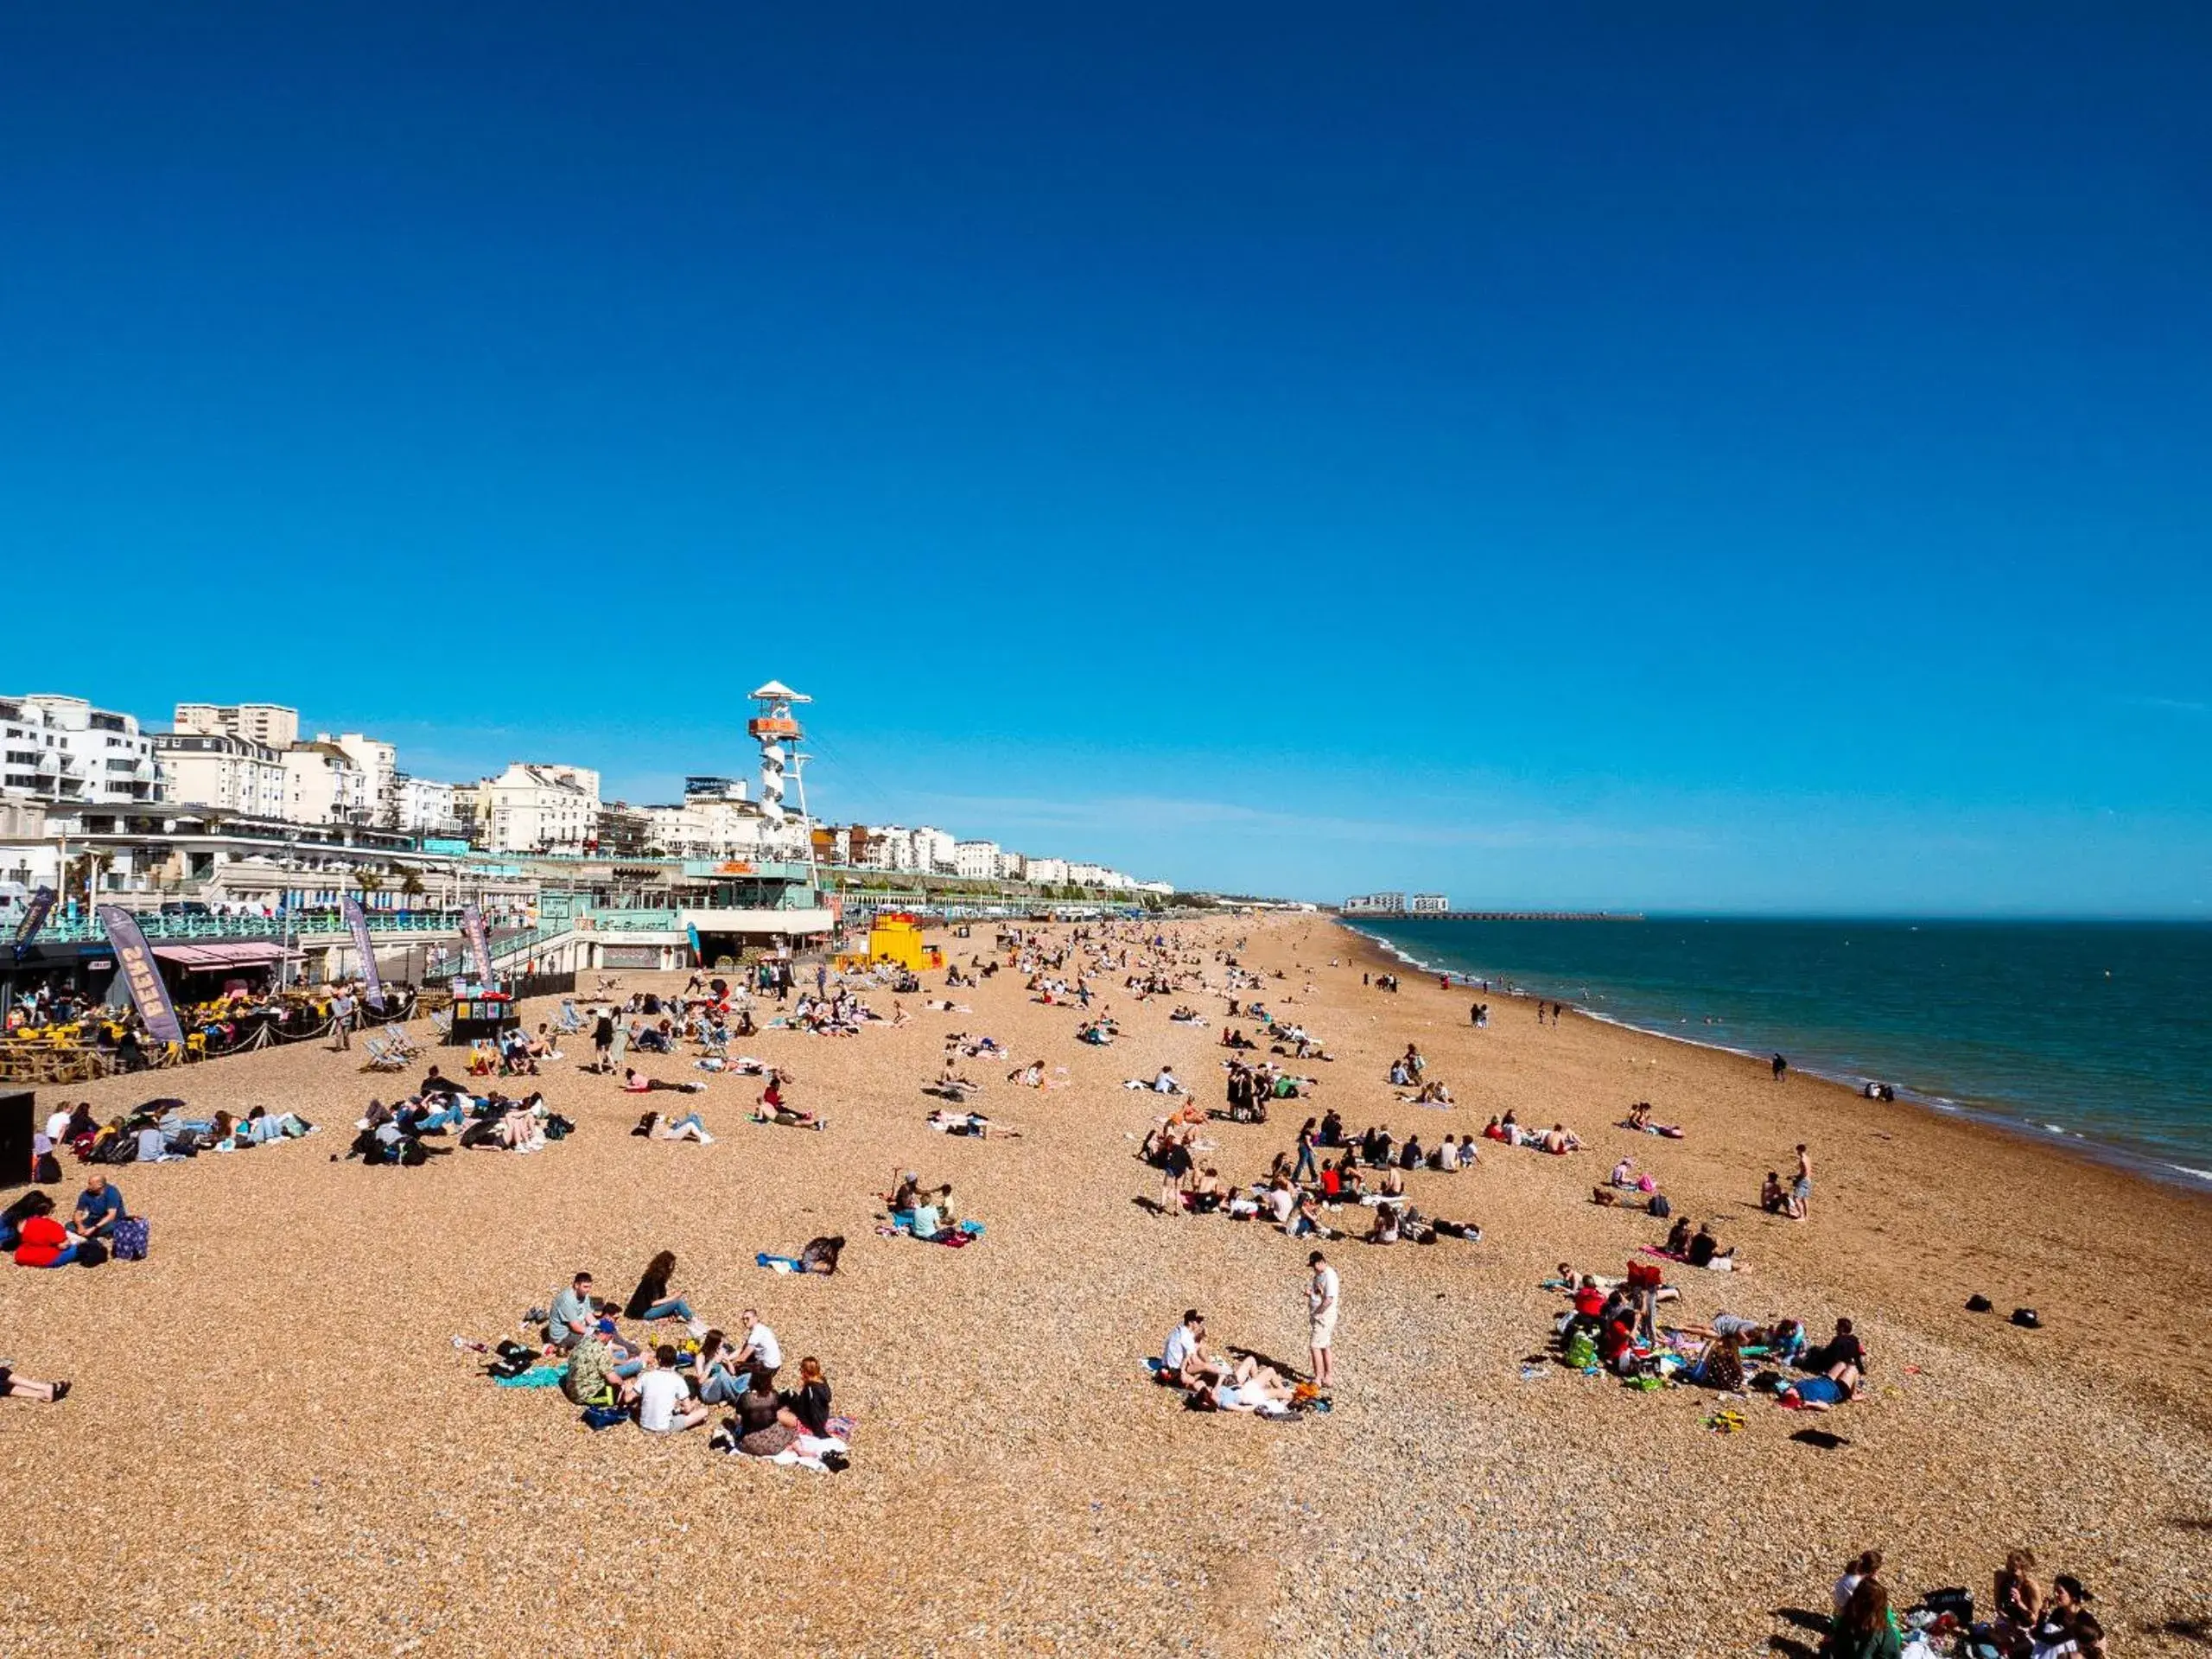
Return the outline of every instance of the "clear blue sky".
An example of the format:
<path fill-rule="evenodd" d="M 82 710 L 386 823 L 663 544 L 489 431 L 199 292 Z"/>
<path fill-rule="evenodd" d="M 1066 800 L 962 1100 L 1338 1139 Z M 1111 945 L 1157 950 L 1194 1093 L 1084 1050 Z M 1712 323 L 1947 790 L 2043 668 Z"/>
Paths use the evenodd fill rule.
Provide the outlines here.
<path fill-rule="evenodd" d="M 743 766 L 738 694 L 772 674 L 816 695 L 816 805 L 1118 861 L 1149 875 L 1330 898 L 1370 887 L 1441 887 L 1466 902 L 1742 909 L 2209 913 L 2212 867 L 2212 10 L 2201 6 L 1289 7 L 188 6 L 18 7 L 0 36 L 0 562 L 10 596 L 0 689 L 70 690 L 155 717 L 179 696 L 296 702 L 313 724 L 391 735 L 412 771 L 462 776 L 524 756 L 594 764 L 630 798 L 665 798 L 682 772 Z"/>

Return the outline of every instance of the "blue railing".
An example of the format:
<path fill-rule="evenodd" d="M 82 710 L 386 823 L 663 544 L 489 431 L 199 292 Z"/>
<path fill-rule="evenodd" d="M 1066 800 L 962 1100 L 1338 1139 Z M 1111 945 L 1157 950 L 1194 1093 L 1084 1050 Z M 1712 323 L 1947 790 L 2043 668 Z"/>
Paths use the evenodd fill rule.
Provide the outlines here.
<path fill-rule="evenodd" d="M 284 936 L 283 918 L 140 912 L 134 917 L 149 940 L 241 939 L 276 940 Z M 368 911 L 365 918 L 372 934 L 452 933 L 460 927 L 459 912 Z M 64 943 L 99 942 L 105 938 L 95 918 L 50 918 L 38 936 L 41 940 Z M 293 938 L 343 934 L 346 930 L 337 911 L 308 912 L 294 918 Z"/>

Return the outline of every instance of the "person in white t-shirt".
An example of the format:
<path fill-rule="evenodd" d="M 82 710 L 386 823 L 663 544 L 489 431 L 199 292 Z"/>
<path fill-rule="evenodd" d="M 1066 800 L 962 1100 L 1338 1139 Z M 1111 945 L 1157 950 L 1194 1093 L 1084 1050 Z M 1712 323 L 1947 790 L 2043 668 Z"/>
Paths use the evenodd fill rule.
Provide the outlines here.
<path fill-rule="evenodd" d="M 58 1108 L 47 1121 L 43 1133 L 58 1147 L 67 1141 L 69 1126 L 73 1117 L 72 1109 L 65 1103 Z"/>
<path fill-rule="evenodd" d="M 1327 1263 L 1322 1252 L 1315 1249 L 1308 1258 L 1313 1271 L 1307 1291 L 1313 1381 L 1316 1388 L 1326 1390 L 1332 1385 L 1332 1344 L 1339 1310 L 1340 1282 L 1337 1271 Z"/>
<path fill-rule="evenodd" d="M 637 1381 L 639 1427 L 648 1433 L 670 1434 L 705 1425 L 710 1414 L 707 1408 L 692 1402 L 683 1377 L 677 1369 L 677 1356 L 672 1344 L 662 1344 L 652 1351 L 649 1367 Z"/>
<path fill-rule="evenodd" d="M 756 1375 L 765 1390 L 783 1363 L 779 1343 L 772 1330 L 760 1321 L 756 1310 L 747 1309 L 741 1317 L 746 1331 L 744 1346 L 731 1369 L 741 1372 L 749 1370 Z"/>
<path fill-rule="evenodd" d="M 1162 1370 L 1172 1381 L 1186 1389 L 1200 1387 L 1226 1373 L 1228 1367 L 1220 1358 L 1205 1351 L 1205 1317 L 1197 1308 L 1189 1309 L 1166 1341 L 1161 1359 Z"/>

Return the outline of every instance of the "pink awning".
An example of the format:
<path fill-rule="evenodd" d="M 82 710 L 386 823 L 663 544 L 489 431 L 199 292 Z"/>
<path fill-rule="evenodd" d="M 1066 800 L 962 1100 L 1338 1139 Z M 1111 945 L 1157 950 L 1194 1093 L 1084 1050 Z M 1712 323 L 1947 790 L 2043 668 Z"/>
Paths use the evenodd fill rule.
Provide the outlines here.
<path fill-rule="evenodd" d="M 150 948 L 158 958 L 187 969 L 201 969 L 265 966 L 280 961 L 287 953 L 280 944 L 259 942 L 237 942 L 195 944 L 153 942 Z"/>

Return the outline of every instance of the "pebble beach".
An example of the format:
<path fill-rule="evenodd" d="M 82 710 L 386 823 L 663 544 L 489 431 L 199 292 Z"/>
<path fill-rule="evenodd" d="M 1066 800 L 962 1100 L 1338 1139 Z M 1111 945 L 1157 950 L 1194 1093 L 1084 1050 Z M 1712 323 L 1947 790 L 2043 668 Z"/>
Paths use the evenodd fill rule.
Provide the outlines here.
<path fill-rule="evenodd" d="M 1282 1423 L 1184 1411 L 1143 1370 L 1186 1306 L 1205 1310 L 1215 1340 L 1305 1366 L 1305 1245 L 1262 1224 L 1152 1213 L 1158 1178 L 1136 1155 L 1163 1103 L 1122 1084 L 1169 1064 L 1206 1106 L 1221 1100 L 1224 1001 L 1195 988 L 1143 1002 L 1095 980 L 1125 1034 L 1110 1048 L 1073 1040 L 1079 1010 L 1033 1001 L 1016 973 L 927 995 L 973 1005 L 839 1039 L 769 1029 L 740 1046 L 788 1074 L 794 1103 L 829 1116 L 822 1134 L 748 1123 L 758 1081 L 694 1071 L 690 1055 L 632 1057 L 649 1077 L 690 1082 L 714 1145 L 632 1138 L 642 1100 L 588 1071 L 586 1037 L 528 1081 L 579 1128 L 537 1155 L 463 1152 L 404 1170 L 336 1161 L 368 1099 L 404 1095 L 440 1051 L 395 1077 L 316 1043 L 39 1094 L 112 1112 L 170 1093 L 200 1110 L 288 1108 L 322 1127 L 305 1141 L 114 1173 L 132 1211 L 152 1218 L 149 1261 L 42 1273 L 0 1265 L 0 1351 L 26 1375 L 74 1381 L 59 1407 L 2 1402 L 0 1648 L 73 1654 L 1388 1653 L 1741 1655 L 1813 1650 L 1806 1625 L 1847 1556 L 1878 1547 L 1902 1594 L 1987 1579 L 2019 1544 L 2093 1586 L 2118 1654 L 2202 1654 L 2212 1641 L 2212 1201 L 1980 1125 L 1574 1015 L 1540 1025 L 1526 1002 L 1424 979 L 1325 918 L 1289 917 L 1167 925 L 1175 950 L 1217 985 L 1221 948 L 1272 976 L 1267 1003 L 1326 1043 L 1312 1102 L 1277 1102 L 1267 1125 L 1211 1122 L 1204 1162 L 1240 1184 L 1262 1173 L 1310 1111 L 1435 1136 L 1474 1134 L 1503 1110 L 1577 1130 L 1587 1149 L 1561 1159 L 1485 1141 L 1475 1169 L 1407 1176 L 1424 1211 L 1481 1224 L 1479 1243 L 1325 1246 L 1344 1281 L 1333 1408 Z M 758 1306 L 788 1356 L 817 1355 L 855 1432 L 849 1470 L 826 1474 L 711 1453 L 704 1436 L 588 1431 L 557 1394 L 496 1389 L 451 1338 L 506 1338 L 580 1267 L 618 1300 L 658 1249 L 677 1255 L 677 1290 L 715 1325 Z M 1708 1429 L 1714 1396 L 1689 1387 L 1642 1393 L 1543 1363 L 1558 1263 L 1613 1276 L 1665 1226 L 1590 1195 L 1624 1154 L 1740 1255 L 1746 1274 L 1671 1269 L 1681 1313 L 1854 1319 L 1874 1362 L 1863 1396 L 1816 1421 L 1837 1446 L 1793 1440 L 1809 1421 L 1753 1398 L 1738 1433 Z M 952 1185 L 984 1238 L 951 1251 L 877 1234 L 880 1198 L 902 1167 Z M 946 1032 L 994 1034 L 1009 1058 L 963 1063 L 986 1087 L 969 1103 L 1022 1138 L 957 1140 L 925 1127 Z M 1758 1185 L 1806 1142 L 1818 1173 L 1806 1221 L 1762 1215 Z M 829 1233 L 850 1241 L 834 1278 L 770 1274 L 753 1258 Z M 1411 1042 L 1457 1097 L 1448 1111 L 1401 1102 L 1385 1072 Z M 1669 1141 L 1618 1127 L 1637 1100 L 1688 1134 Z M 1057 1086 L 1033 1091 L 1002 1080 L 1014 1062 L 1042 1058 Z M 993 949 L 983 925 L 969 939 L 934 937 L 957 963 Z M 620 989 L 676 991 L 684 975 L 626 974 Z M 1204 1028 L 1168 1022 L 1177 1001 L 1205 1013 Z"/>

